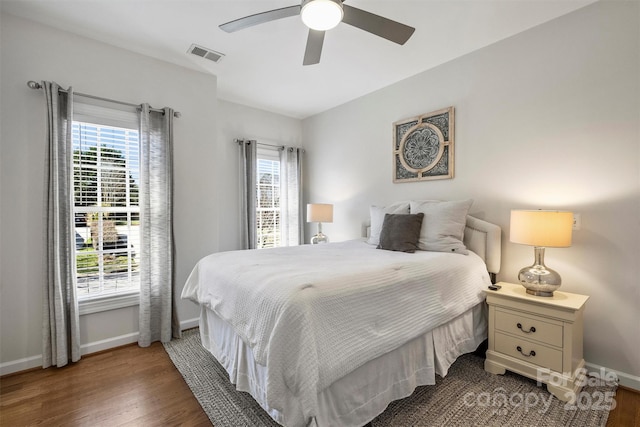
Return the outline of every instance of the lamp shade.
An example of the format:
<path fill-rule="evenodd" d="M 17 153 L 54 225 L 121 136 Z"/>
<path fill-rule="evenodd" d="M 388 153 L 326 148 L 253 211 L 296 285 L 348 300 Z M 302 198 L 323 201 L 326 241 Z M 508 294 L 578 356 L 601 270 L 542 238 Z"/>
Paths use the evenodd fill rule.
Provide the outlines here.
<path fill-rule="evenodd" d="M 563 211 L 541 210 L 512 210 L 510 222 L 510 241 L 516 243 L 540 247 L 567 247 L 571 246 L 573 221 L 573 216 L 572 212 Z"/>
<path fill-rule="evenodd" d="M 333 204 L 307 204 L 307 222 L 332 223 L 333 221 Z"/>
<path fill-rule="evenodd" d="M 335 27 L 343 20 L 343 13 L 342 2 L 339 0 L 307 0 L 303 2 L 301 12 L 301 19 L 306 26 L 312 29 L 320 31 L 325 31 Z"/>

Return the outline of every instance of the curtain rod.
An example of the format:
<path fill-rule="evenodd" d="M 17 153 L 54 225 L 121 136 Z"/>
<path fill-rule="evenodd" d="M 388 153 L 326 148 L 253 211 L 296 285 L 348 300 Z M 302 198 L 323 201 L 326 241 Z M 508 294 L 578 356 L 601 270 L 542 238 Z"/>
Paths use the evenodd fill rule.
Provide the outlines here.
<path fill-rule="evenodd" d="M 111 102 L 129 106 L 134 107 L 140 107 L 140 105 L 110 99 L 76 92 L 73 94 L 80 96 L 93 99 Z M 27 86 L 32 89 L 41 89 L 42 85 L 39 83 L 31 80 L 27 82 Z M 158 112 L 164 112 L 164 110 L 155 108 L 150 108 L 151 111 Z M 174 117 L 179 118 L 181 117 L 181 113 L 176 111 L 174 113 Z M 68 91 L 61 88 L 58 90 L 67 93 Z"/>
<path fill-rule="evenodd" d="M 250 142 L 254 142 L 256 145 L 260 145 L 265 146 L 274 147 L 280 150 L 283 150 L 287 147 L 283 145 L 276 145 L 259 142 L 255 140 L 234 139 L 234 143 L 241 144 L 246 141 Z M 303 153 L 307 153 L 305 149 L 300 147 L 290 147 L 288 148 L 290 151 L 295 148 L 301 149 Z"/>
<path fill-rule="evenodd" d="M 257 143 L 255 144 L 258 145 L 273 147 L 280 149 L 284 149 L 286 147 L 283 145 L 276 145 L 259 142 L 255 140 L 248 140 L 240 139 L 236 139 L 235 138 L 234 143 L 240 144 L 246 141 Z"/>

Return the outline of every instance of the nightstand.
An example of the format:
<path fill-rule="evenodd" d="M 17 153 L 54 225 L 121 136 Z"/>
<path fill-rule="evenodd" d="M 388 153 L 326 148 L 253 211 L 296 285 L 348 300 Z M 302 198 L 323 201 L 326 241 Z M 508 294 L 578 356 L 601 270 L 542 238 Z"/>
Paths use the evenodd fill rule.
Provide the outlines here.
<path fill-rule="evenodd" d="M 583 312 L 588 296 L 558 291 L 551 297 L 540 297 L 527 294 L 523 285 L 500 282 L 501 290 L 485 290 L 489 313 L 488 348 L 484 367 L 486 371 L 495 374 L 503 374 L 508 370 L 536 380 L 547 385 L 548 391 L 562 401 L 573 402 L 584 381 L 583 336 Z"/>

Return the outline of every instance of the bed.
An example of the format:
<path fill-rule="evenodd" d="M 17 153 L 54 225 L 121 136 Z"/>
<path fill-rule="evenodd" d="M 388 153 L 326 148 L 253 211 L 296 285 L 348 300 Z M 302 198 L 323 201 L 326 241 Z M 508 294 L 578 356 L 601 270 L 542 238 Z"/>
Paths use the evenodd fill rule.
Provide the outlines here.
<path fill-rule="evenodd" d="M 410 395 L 417 386 L 435 384 L 435 375 L 445 376 L 449 367 L 460 355 L 473 351 L 486 339 L 487 331 L 483 289 L 490 284 L 500 265 L 500 230 L 497 226 L 465 214 L 462 239 L 466 254 L 419 250 L 414 253 L 378 250 L 369 237 L 344 242 L 258 250 L 222 252 L 205 257 L 194 267 L 181 296 L 201 305 L 200 332 L 203 345 L 224 367 L 238 390 L 249 392 L 274 420 L 285 426 L 362 426 L 382 412 L 390 402 Z"/>

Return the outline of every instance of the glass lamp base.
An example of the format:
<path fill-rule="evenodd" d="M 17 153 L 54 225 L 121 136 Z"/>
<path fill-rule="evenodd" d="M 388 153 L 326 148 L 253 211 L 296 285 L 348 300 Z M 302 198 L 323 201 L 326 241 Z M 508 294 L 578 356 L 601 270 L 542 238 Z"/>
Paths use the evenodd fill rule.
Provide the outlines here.
<path fill-rule="evenodd" d="M 518 277 L 519 281 L 526 289 L 526 293 L 532 295 L 546 297 L 552 297 L 554 291 L 558 289 L 561 285 L 561 277 L 557 272 L 545 266 L 544 261 L 544 248 L 539 247 L 535 247 L 534 251 L 535 257 L 535 261 L 533 265 L 528 267 L 522 268 L 519 272 Z"/>
<path fill-rule="evenodd" d="M 327 236 L 320 232 L 319 233 L 313 236 L 310 241 L 311 244 L 319 244 L 328 243 L 328 238 Z"/>
<path fill-rule="evenodd" d="M 558 273 L 542 265 L 535 265 L 521 269 L 518 276 L 519 281 L 526 289 L 527 294 L 545 297 L 552 297 L 554 291 L 558 289 L 561 285 L 561 279 Z"/>

